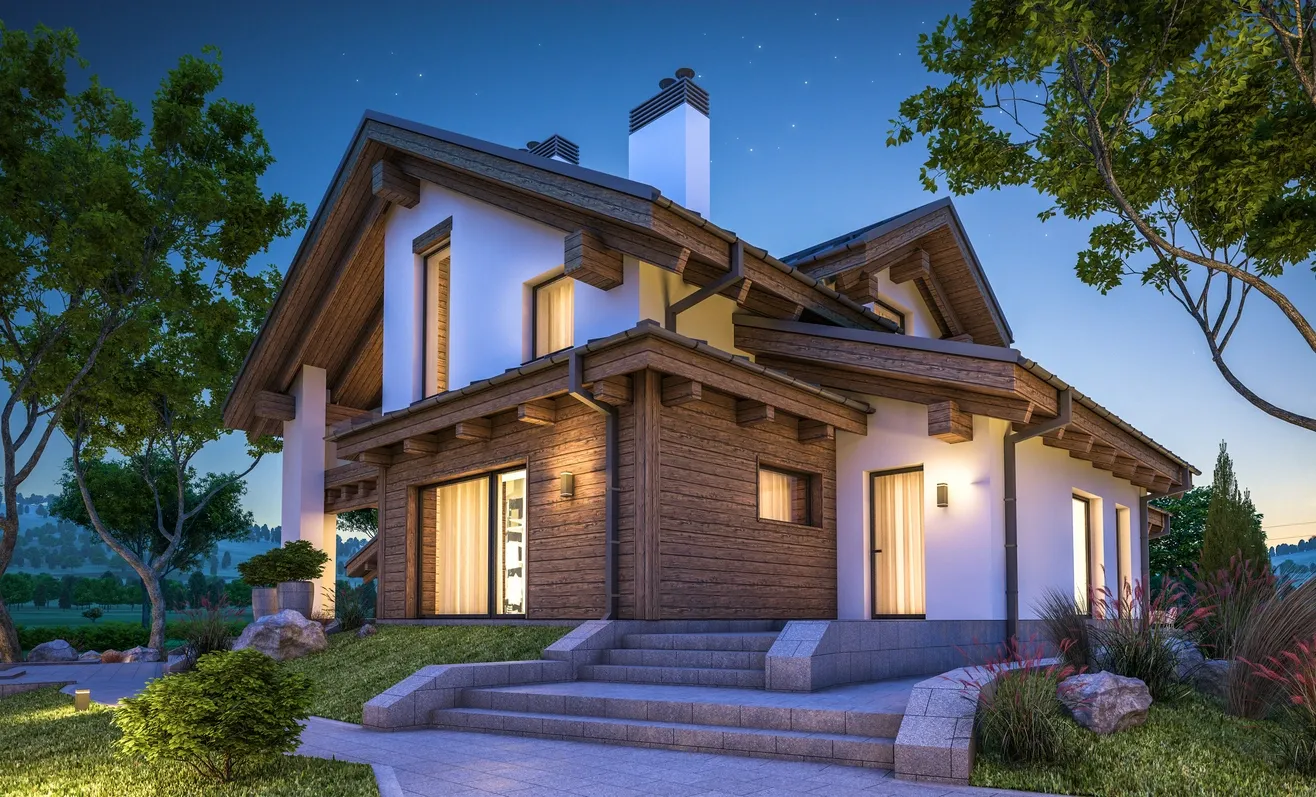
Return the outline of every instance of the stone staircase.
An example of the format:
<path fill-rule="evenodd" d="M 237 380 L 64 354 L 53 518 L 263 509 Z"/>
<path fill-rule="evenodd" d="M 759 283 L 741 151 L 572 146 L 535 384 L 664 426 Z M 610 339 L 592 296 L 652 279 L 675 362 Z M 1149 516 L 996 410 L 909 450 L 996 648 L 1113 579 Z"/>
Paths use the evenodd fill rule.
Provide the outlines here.
<path fill-rule="evenodd" d="M 687 633 L 637 633 L 621 636 L 619 647 L 599 652 L 598 662 L 576 667 L 577 681 L 472 687 L 461 688 L 453 707 L 433 710 L 428 721 L 433 727 L 683 750 L 836 763 L 889 769 L 893 767 L 894 747 L 908 693 L 907 688 L 870 684 L 846 686 L 815 693 L 764 692 L 765 657 L 779 633 L 766 627 L 746 629 L 740 624 L 735 629 Z"/>

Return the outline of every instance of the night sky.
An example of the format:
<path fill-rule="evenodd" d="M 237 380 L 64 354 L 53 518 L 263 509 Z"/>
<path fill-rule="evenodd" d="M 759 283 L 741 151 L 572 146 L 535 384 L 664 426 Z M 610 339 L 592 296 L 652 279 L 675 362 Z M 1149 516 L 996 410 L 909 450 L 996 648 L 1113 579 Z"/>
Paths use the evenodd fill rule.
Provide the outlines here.
<path fill-rule="evenodd" d="M 180 56 L 212 43 L 223 51 L 224 97 L 254 105 L 277 160 L 263 185 L 315 208 L 365 109 L 373 109 L 518 148 L 557 132 L 580 145 L 582 165 L 625 176 L 628 111 L 657 91 L 657 81 L 688 65 L 712 97 L 712 219 L 779 256 L 933 200 L 915 179 L 924 154 L 919 143 L 891 150 L 883 144 L 900 100 L 930 81 L 916 55 L 917 36 L 965 3 L 419 3 L 211 3 L 72 3 L 46 2 L 0 2 L 0 18 L 10 27 L 72 26 L 81 37 L 81 52 L 104 83 L 145 110 L 160 80 Z M 1028 188 L 954 199 L 1016 336 L 1016 347 L 1203 470 L 1207 483 L 1220 439 L 1228 440 L 1242 484 L 1251 489 L 1273 544 L 1316 533 L 1316 436 L 1262 415 L 1229 389 L 1210 362 L 1191 320 L 1169 298 L 1132 284 L 1103 297 L 1073 276 L 1074 255 L 1086 242 L 1089 225 L 1058 219 L 1042 224 L 1036 218 L 1048 201 Z M 1278 314 L 1257 298 L 1231 346 L 1230 363 L 1259 393 L 1297 412 L 1316 414 L 1316 381 L 1312 354 Z M 258 522 L 278 523 L 279 467 L 277 457 L 261 464 L 251 478 L 248 502 Z M 1305 269 L 1276 281 L 1309 316 L 1316 313 L 1316 281 Z M 67 446 L 57 445 L 23 492 L 52 492 Z M 241 445 L 234 439 L 199 462 L 207 469 L 241 469 Z M 257 258 L 286 270 L 302 231 Z"/>

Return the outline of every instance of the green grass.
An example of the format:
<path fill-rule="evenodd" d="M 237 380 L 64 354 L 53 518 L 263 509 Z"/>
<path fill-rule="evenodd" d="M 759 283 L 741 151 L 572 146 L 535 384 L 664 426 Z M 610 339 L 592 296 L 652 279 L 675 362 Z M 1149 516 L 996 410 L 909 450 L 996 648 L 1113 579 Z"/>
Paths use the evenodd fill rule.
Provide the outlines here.
<path fill-rule="evenodd" d="M 331 636 L 329 649 L 322 653 L 291 661 L 288 665 L 310 677 L 317 686 L 311 713 L 316 716 L 356 723 L 361 723 L 363 704 L 426 665 L 477 662 L 528 660 L 539 658 L 543 649 L 565 634 L 569 628 L 550 626 L 380 626 L 376 636 L 359 639 L 351 631 Z"/>
<path fill-rule="evenodd" d="M 73 626 L 90 625 L 91 621 L 82 616 L 83 609 L 74 608 L 62 609 L 52 606 L 44 608 L 36 608 L 30 605 L 8 608 L 15 625 L 29 627 L 52 626 Z M 96 623 L 115 622 L 141 623 L 141 608 L 122 606 L 103 610 L 104 614 Z M 166 614 L 167 622 L 187 619 L 184 611 L 171 611 Z M 252 619 L 250 607 L 244 607 L 239 619 L 249 623 Z"/>
<path fill-rule="evenodd" d="M 1204 700 L 1195 698 L 1173 705 L 1153 704 L 1146 725 L 1103 738 L 1070 723 L 1066 732 L 1066 761 L 1057 764 L 1020 766 L 1007 764 L 988 755 L 979 755 L 970 782 L 976 786 L 1102 797 L 1137 795 L 1148 797 L 1178 797 L 1188 795 L 1231 797 L 1272 797 L 1280 795 L 1316 795 L 1316 778 L 1306 777 L 1278 763 L 1271 741 L 1273 723 L 1248 721 L 1229 716 Z"/>
<path fill-rule="evenodd" d="M 373 771 L 367 765 L 294 756 L 278 756 L 227 785 L 204 780 L 182 765 L 159 768 L 119 755 L 113 742 L 120 734 L 110 721 L 115 709 L 94 705 L 85 713 L 74 712 L 71 698 L 51 688 L 0 699 L 0 795 L 78 795 L 84 797 L 174 797 L 212 795 L 219 797 L 306 797 L 341 794 L 350 797 L 378 797 Z"/>

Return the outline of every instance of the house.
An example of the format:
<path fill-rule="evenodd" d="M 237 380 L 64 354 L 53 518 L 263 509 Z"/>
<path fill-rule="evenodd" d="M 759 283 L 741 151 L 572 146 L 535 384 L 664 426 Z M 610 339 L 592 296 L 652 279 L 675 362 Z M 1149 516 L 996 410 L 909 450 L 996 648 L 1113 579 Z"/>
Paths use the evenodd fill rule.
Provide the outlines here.
<path fill-rule="evenodd" d="M 582 168 L 577 147 L 559 135 L 518 150 L 368 111 L 354 135 L 224 408 L 228 427 L 284 438 L 282 534 L 333 551 L 335 512 L 378 507 L 379 536 L 348 564 L 349 573 L 379 580 L 377 615 L 388 621 L 459 618 L 691 620 L 911 619 L 998 623 L 1012 636 L 1046 589 L 1072 590 L 1077 597 L 1147 579 L 1147 538 L 1168 522 L 1147 500 L 1191 488 L 1193 467 L 1022 353 L 951 201 L 939 200 L 790 255 L 776 257 L 710 220 L 709 96 L 684 69 L 631 112 L 627 178 Z"/>

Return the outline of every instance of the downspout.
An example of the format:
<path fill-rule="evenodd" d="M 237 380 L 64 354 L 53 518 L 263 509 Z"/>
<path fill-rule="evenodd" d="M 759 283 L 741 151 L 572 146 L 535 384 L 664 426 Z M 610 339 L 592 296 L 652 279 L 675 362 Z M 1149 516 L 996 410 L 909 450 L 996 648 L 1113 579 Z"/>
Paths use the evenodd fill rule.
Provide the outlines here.
<path fill-rule="evenodd" d="M 737 237 L 731 244 L 729 256 L 729 269 L 727 273 L 705 287 L 669 306 L 666 310 L 664 327 L 669 331 L 676 332 L 677 316 L 681 313 L 745 279 L 744 272 L 744 250 L 742 241 Z"/>
<path fill-rule="evenodd" d="M 1007 613 L 1005 636 L 1007 645 L 1017 645 L 1019 613 L 1018 598 L 1018 528 L 1017 493 L 1016 447 L 1019 443 L 1067 426 L 1072 420 L 1072 391 L 1068 388 L 1059 391 L 1057 396 L 1058 412 L 1056 417 L 1023 431 L 1008 433 L 1004 439 L 1004 461 L 1006 585 L 1006 609 Z"/>
<path fill-rule="evenodd" d="M 572 350 L 569 362 L 569 381 L 568 394 L 586 406 L 604 415 L 605 425 L 605 588 L 606 598 L 604 620 L 615 619 L 618 613 L 618 553 L 619 549 L 618 528 L 619 511 L 618 446 L 618 411 L 614 406 L 597 401 L 593 394 L 583 386 L 583 376 L 585 347 L 578 347 Z"/>

